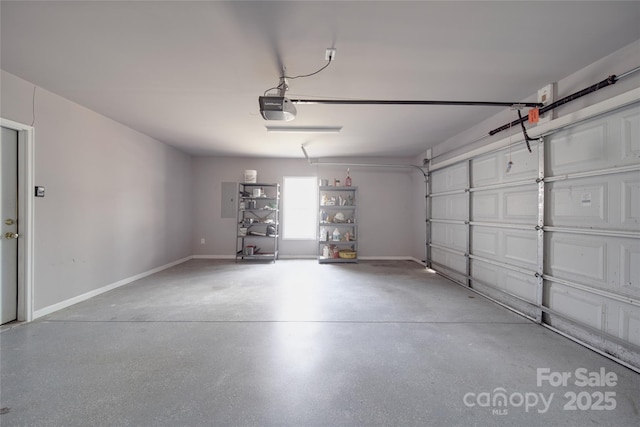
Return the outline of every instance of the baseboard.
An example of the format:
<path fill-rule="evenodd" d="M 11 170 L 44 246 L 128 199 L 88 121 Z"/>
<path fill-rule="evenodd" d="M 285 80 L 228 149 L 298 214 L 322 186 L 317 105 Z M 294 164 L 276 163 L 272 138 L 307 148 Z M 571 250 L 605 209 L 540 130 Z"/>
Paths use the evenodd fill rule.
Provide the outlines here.
<path fill-rule="evenodd" d="M 161 266 L 135 275 L 116 282 L 91 291 L 46 307 L 33 312 L 33 320 L 47 315 L 57 311 L 99 295 L 130 283 L 156 273 L 185 262 L 193 258 L 192 255 L 184 258 Z"/>
<path fill-rule="evenodd" d="M 300 259 L 315 260 L 317 259 L 317 255 L 287 255 L 279 254 L 278 260 L 279 259 Z"/>
<path fill-rule="evenodd" d="M 210 259 L 229 260 L 234 260 L 236 256 L 232 255 L 194 255 L 190 258 L 193 259 Z"/>
<path fill-rule="evenodd" d="M 423 266 L 427 265 L 424 262 L 414 257 L 408 256 L 365 256 L 363 257 L 358 257 L 359 260 L 371 260 L 402 261 L 413 261 Z"/>

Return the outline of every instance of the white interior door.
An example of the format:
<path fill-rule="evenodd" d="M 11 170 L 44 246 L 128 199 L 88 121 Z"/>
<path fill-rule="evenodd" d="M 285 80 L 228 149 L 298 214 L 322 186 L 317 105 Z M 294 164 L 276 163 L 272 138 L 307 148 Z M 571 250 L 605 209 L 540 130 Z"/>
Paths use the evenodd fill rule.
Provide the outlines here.
<path fill-rule="evenodd" d="M 17 320 L 18 290 L 18 206 L 18 132 L 2 127 L 0 158 L 1 170 L 0 195 L 1 205 L 0 209 L 2 225 L 0 238 L 1 274 L 1 294 L 0 315 L 2 324 Z"/>

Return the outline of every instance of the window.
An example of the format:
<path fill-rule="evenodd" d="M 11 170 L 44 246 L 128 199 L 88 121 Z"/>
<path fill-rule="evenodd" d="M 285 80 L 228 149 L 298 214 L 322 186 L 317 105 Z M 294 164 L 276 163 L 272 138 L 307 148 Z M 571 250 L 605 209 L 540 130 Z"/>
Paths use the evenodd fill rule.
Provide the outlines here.
<path fill-rule="evenodd" d="M 317 177 L 283 177 L 283 239 L 315 240 L 317 229 L 317 200 L 318 194 L 317 181 Z"/>

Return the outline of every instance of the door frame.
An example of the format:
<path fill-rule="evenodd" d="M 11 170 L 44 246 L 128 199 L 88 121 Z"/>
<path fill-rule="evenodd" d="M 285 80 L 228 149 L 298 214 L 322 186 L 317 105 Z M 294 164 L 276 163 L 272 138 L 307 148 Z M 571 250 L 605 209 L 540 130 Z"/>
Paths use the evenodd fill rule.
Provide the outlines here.
<path fill-rule="evenodd" d="M 18 223 L 21 236 L 18 240 L 18 296 L 17 321 L 28 322 L 33 321 L 33 286 L 34 220 L 34 202 L 33 198 L 34 178 L 34 149 L 35 131 L 34 127 L 6 119 L 0 117 L 0 126 L 13 130 L 18 132 Z"/>

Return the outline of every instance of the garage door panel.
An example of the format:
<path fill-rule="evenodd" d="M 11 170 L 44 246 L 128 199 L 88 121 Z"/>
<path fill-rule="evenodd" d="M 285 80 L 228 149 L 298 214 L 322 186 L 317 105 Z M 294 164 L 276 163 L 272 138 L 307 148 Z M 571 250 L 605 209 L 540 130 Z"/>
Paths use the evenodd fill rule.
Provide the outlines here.
<path fill-rule="evenodd" d="M 561 279 L 608 291 L 620 295 L 636 298 L 640 298 L 640 243 L 638 239 L 630 238 L 598 236 L 590 236 L 556 232 L 544 234 L 548 249 L 546 254 L 545 269 L 545 274 Z"/>
<path fill-rule="evenodd" d="M 575 289 L 564 286 L 560 284 L 545 282 L 548 290 L 545 305 L 551 309 L 572 320 L 577 321 L 596 329 L 601 330 L 605 328 L 604 322 L 605 302 L 603 298 Z"/>
<path fill-rule="evenodd" d="M 622 212 L 621 224 L 624 228 L 628 228 L 634 230 L 640 229 L 640 174 L 636 174 L 635 177 L 624 178 L 621 183 L 621 194 L 622 198 L 621 205 L 621 214 Z"/>
<path fill-rule="evenodd" d="M 431 242 L 437 245 L 446 247 L 461 251 L 466 251 L 467 243 L 467 237 L 466 226 L 464 225 L 440 223 L 432 223 L 432 231 Z"/>
<path fill-rule="evenodd" d="M 468 195 L 466 193 L 461 194 L 433 197 L 432 200 L 432 217 L 435 219 L 462 220 L 466 220 L 468 216 Z"/>
<path fill-rule="evenodd" d="M 624 293 L 627 293 L 640 295 L 640 242 L 629 239 L 620 243 L 620 255 L 619 259 L 620 267 L 620 285 Z"/>
<path fill-rule="evenodd" d="M 462 279 L 466 273 L 466 259 L 464 256 L 458 255 L 442 250 L 438 248 L 432 248 L 432 260 L 436 263 L 441 265 L 445 267 L 452 272 L 459 273 Z"/>
<path fill-rule="evenodd" d="M 549 144 L 550 154 L 550 166 L 548 170 L 552 175 L 556 175 L 564 173 L 584 171 L 597 169 L 605 167 L 609 162 L 609 153 L 607 141 L 608 131 L 606 121 L 601 123 L 591 124 L 587 126 L 580 126 L 558 133 L 550 138 Z"/>
<path fill-rule="evenodd" d="M 431 188 L 433 193 L 460 190 L 467 188 L 468 177 L 467 166 L 466 162 L 436 171 L 431 174 Z"/>
<path fill-rule="evenodd" d="M 475 259 L 471 260 L 471 275 L 473 279 L 500 290 L 523 299 L 533 304 L 535 303 L 537 292 L 537 282 L 533 275 L 529 276 Z"/>
<path fill-rule="evenodd" d="M 592 224 L 597 224 L 604 227 L 607 223 L 608 217 L 605 207 L 608 206 L 609 194 L 609 186 L 607 182 L 591 183 L 583 183 L 572 181 L 567 182 L 557 182 L 549 185 L 548 195 L 550 218 L 549 223 L 553 225 L 584 226 Z"/>
<path fill-rule="evenodd" d="M 640 346 L 640 307 L 628 305 L 620 305 L 618 309 L 619 317 L 618 331 L 617 336 L 638 346 Z"/>
<path fill-rule="evenodd" d="M 606 242 L 600 239 L 594 239 L 588 236 L 557 233 L 547 233 L 548 242 L 547 263 L 548 268 L 547 273 L 555 277 L 571 280 L 578 278 L 587 283 L 604 284 L 606 277 L 606 256 L 608 248 Z"/>
<path fill-rule="evenodd" d="M 486 284 L 495 286 L 497 287 L 500 281 L 499 277 L 500 275 L 497 266 L 491 264 L 485 263 L 475 259 L 472 259 L 470 269 L 471 275 L 474 280 L 478 280 Z"/>
<path fill-rule="evenodd" d="M 502 154 L 502 167 L 500 170 L 503 176 L 501 181 L 505 182 L 529 179 L 535 180 L 538 175 L 538 144 L 531 141 L 530 146 L 533 152 L 529 152 L 524 144 L 518 144 L 517 147 L 507 151 Z M 509 161 L 513 164 L 507 173 L 507 166 Z"/>
<path fill-rule="evenodd" d="M 640 158 L 640 115 L 636 112 L 624 116 L 620 120 L 620 125 L 622 145 L 622 160 L 637 163 Z"/>
<path fill-rule="evenodd" d="M 503 196 L 504 204 L 504 214 L 503 219 L 508 220 L 512 220 L 520 222 L 527 221 L 535 224 L 537 217 L 536 215 L 538 203 L 538 192 L 537 188 L 520 188 L 516 191 L 505 192 Z"/>
<path fill-rule="evenodd" d="M 518 296 L 532 303 L 536 303 L 537 293 L 537 280 L 533 275 L 527 276 L 517 272 L 511 271 L 507 271 L 505 275 L 505 280 L 504 289 L 508 292 Z"/>
<path fill-rule="evenodd" d="M 562 227 L 595 228 L 605 230 L 639 231 L 640 227 L 640 172 L 627 172 L 593 177 L 552 182 L 545 186 L 547 204 L 546 209 L 547 225 Z"/>
<path fill-rule="evenodd" d="M 478 192 L 472 194 L 472 220 L 477 221 L 488 221 L 495 222 L 500 220 L 500 194 L 497 192 L 483 192 L 477 193 Z"/>
<path fill-rule="evenodd" d="M 493 259 L 499 259 L 499 245 L 498 240 L 500 236 L 498 232 L 494 229 L 488 228 L 481 228 L 473 226 L 472 230 L 471 241 L 471 254 L 478 255 Z"/>
<path fill-rule="evenodd" d="M 485 222 L 507 222 L 517 224 L 536 224 L 537 216 L 538 192 L 537 187 L 529 186 L 521 186 L 504 189 L 498 189 L 472 192 L 471 198 L 472 208 L 471 216 L 472 221 Z"/>
<path fill-rule="evenodd" d="M 504 246 L 504 258 L 511 261 L 512 264 L 528 266 L 535 269 L 537 261 L 537 233 L 534 231 L 527 231 L 505 230 L 503 232 Z"/>
<path fill-rule="evenodd" d="M 528 268 L 535 272 L 537 264 L 537 231 L 533 230 L 525 230 L 503 229 L 489 227 L 473 226 L 471 240 L 471 254 L 481 257 L 519 267 Z"/>
<path fill-rule="evenodd" d="M 506 149 L 475 159 L 471 162 L 472 187 L 479 187 L 522 180 L 529 178 L 533 180 L 537 179 L 538 170 L 538 147 L 535 143 L 531 145 L 532 149 L 531 154 L 522 143 L 510 149 Z M 513 162 L 511 168 L 507 168 L 509 161 Z"/>
<path fill-rule="evenodd" d="M 640 107 L 634 106 L 623 111 L 616 112 L 598 119 L 555 133 L 548 138 L 546 149 L 549 155 L 546 160 L 546 176 L 556 176 L 567 173 L 584 172 L 635 164 L 640 161 Z"/>
<path fill-rule="evenodd" d="M 500 176 L 498 164 L 499 160 L 497 155 L 491 155 L 493 156 L 480 158 L 472 160 L 472 184 L 474 187 L 478 186 L 494 184 L 500 182 Z"/>

